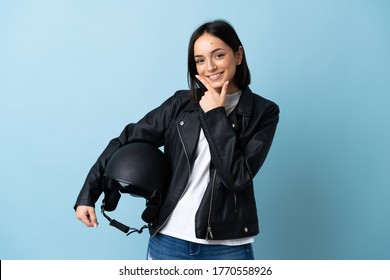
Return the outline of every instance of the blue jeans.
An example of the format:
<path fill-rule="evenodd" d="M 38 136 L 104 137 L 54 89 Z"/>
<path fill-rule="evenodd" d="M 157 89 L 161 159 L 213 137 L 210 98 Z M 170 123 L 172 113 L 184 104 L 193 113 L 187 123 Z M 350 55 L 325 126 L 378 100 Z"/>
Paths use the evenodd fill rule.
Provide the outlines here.
<path fill-rule="evenodd" d="M 252 245 L 248 244 L 236 246 L 214 245 L 199 244 L 187 241 L 161 234 L 157 234 L 154 236 L 150 237 L 147 255 L 147 259 L 152 260 L 254 260 Z"/>

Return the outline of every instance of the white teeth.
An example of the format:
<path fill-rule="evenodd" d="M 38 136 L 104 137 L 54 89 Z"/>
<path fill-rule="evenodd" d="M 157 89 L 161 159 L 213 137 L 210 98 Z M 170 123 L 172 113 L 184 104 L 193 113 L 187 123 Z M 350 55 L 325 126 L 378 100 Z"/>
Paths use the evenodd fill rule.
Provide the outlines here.
<path fill-rule="evenodd" d="M 212 80 L 215 80 L 219 78 L 222 74 L 223 73 L 216 73 L 218 74 L 211 75 L 208 77 Z"/>

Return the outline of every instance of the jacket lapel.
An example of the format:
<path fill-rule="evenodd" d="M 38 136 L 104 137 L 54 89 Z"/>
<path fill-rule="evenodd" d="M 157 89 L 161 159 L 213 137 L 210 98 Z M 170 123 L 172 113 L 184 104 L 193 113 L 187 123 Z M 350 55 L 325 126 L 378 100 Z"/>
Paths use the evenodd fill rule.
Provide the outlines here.
<path fill-rule="evenodd" d="M 194 158 L 198 143 L 199 135 L 201 127 L 199 118 L 198 113 L 199 115 L 199 107 L 195 104 L 191 102 L 190 105 L 185 108 L 186 111 L 193 111 L 184 117 L 179 119 L 177 123 L 177 127 L 180 134 L 181 140 L 183 144 L 191 164 L 194 162 Z"/>

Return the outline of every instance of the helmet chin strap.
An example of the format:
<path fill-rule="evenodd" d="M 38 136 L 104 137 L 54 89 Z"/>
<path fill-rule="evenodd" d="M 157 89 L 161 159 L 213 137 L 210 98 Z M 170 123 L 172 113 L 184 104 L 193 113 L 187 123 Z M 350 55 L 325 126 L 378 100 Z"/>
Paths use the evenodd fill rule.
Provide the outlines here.
<path fill-rule="evenodd" d="M 145 225 L 140 228 L 141 229 L 132 228 L 119 222 L 114 219 L 111 218 L 105 213 L 104 208 L 105 204 L 103 199 L 103 202 L 101 206 L 101 211 L 104 217 L 110 222 L 110 226 L 112 226 L 118 229 L 126 234 L 127 236 L 135 232 L 139 233 L 140 234 L 142 233 L 144 229 L 149 228 L 149 225 Z"/>
<path fill-rule="evenodd" d="M 109 217 L 105 212 L 106 204 L 106 197 L 102 200 L 101 211 L 102 215 L 110 222 L 109 224 L 114 227 L 125 233 L 127 236 L 135 232 L 142 234 L 143 230 L 152 226 L 152 221 L 155 217 L 162 199 L 160 192 L 154 189 L 148 198 L 146 198 L 146 208 L 142 214 L 142 218 L 147 224 L 141 227 L 140 229 L 132 228 Z M 115 209 L 120 197 L 120 193 L 118 190 L 118 196 L 114 197 L 115 202 L 110 201 L 110 205 L 106 211 L 110 211 Z M 123 189 L 121 189 L 121 192 L 126 192 L 124 188 L 130 184 L 120 182 L 119 183 Z M 109 181 L 109 185 L 111 189 L 111 181 Z"/>
<path fill-rule="evenodd" d="M 135 232 L 139 233 L 140 234 L 142 233 L 144 229 L 150 227 L 147 225 L 145 225 L 139 229 L 133 228 L 130 227 L 124 224 L 117 221 L 118 220 L 113 219 L 110 217 L 105 213 L 106 203 L 106 198 L 104 198 L 102 202 L 101 208 L 101 212 L 104 217 L 110 222 L 109 225 L 114 227 L 125 233 L 127 236 Z M 112 204 L 111 207 L 112 209 L 108 210 L 110 211 L 115 209 L 120 197 L 120 193 L 118 192 L 119 197 L 115 199 L 117 199 L 114 206 Z M 121 182 L 118 182 L 122 188 L 129 185 Z M 112 181 L 110 179 L 108 182 L 109 188 L 111 188 Z"/>

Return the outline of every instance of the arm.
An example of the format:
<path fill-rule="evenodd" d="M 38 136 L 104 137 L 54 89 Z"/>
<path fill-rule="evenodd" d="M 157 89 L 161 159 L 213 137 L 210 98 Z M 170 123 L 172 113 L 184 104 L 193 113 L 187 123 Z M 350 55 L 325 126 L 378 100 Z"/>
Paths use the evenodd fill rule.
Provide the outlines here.
<path fill-rule="evenodd" d="M 147 142 L 158 147 L 164 145 L 164 134 L 170 122 L 171 115 L 171 111 L 173 104 L 173 97 L 171 97 L 160 106 L 150 112 L 142 118 L 139 122 L 130 124 L 125 127 L 119 136 L 111 140 L 90 170 L 88 174 L 74 206 L 78 218 L 88 225 L 94 222 L 88 219 L 88 214 L 91 219 L 93 216 L 90 209 L 80 208 L 77 206 L 85 206 L 94 207 L 103 190 L 103 178 L 105 167 L 112 154 L 121 147 L 129 143 L 136 142 Z"/>
<path fill-rule="evenodd" d="M 219 94 L 203 77 L 196 76 L 205 86 L 207 89 L 199 103 L 202 109 L 200 116 L 202 127 L 209 144 L 212 162 L 216 168 L 221 179 L 226 187 L 232 191 L 237 191 L 243 189 L 250 184 L 264 162 L 272 143 L 279 117 L 279 109 L 276 104 L 260 97 L 252 110 L 249 122 L 241 133 L 244 136 L 237 136 L 235 131 L 226 115 L 224 107 L 229 81 L 225 81 Z"/>
<path fill-rule="evenodd" d="M 252 115 L 248 117 L 243 116 L 243 118 L 249 118 L 247 124 L 242 129 L 241 135 L 236 135 L 236 131 L 232 127 L 231 123 L 227 117 L 223 107 L 219 107 L 202 114 L 201 117 L 202 126 L 209 143 L 212 161 L 217 170 L 220 177 L 226 187 L 233 191 L 238 191 L 243 189 L 250 184 L 262 165 L 267 155 L 272 143 L 279 117 L 279 109 L 277 105 L 265 99 L 261 99 L 252 110 Z"/>

